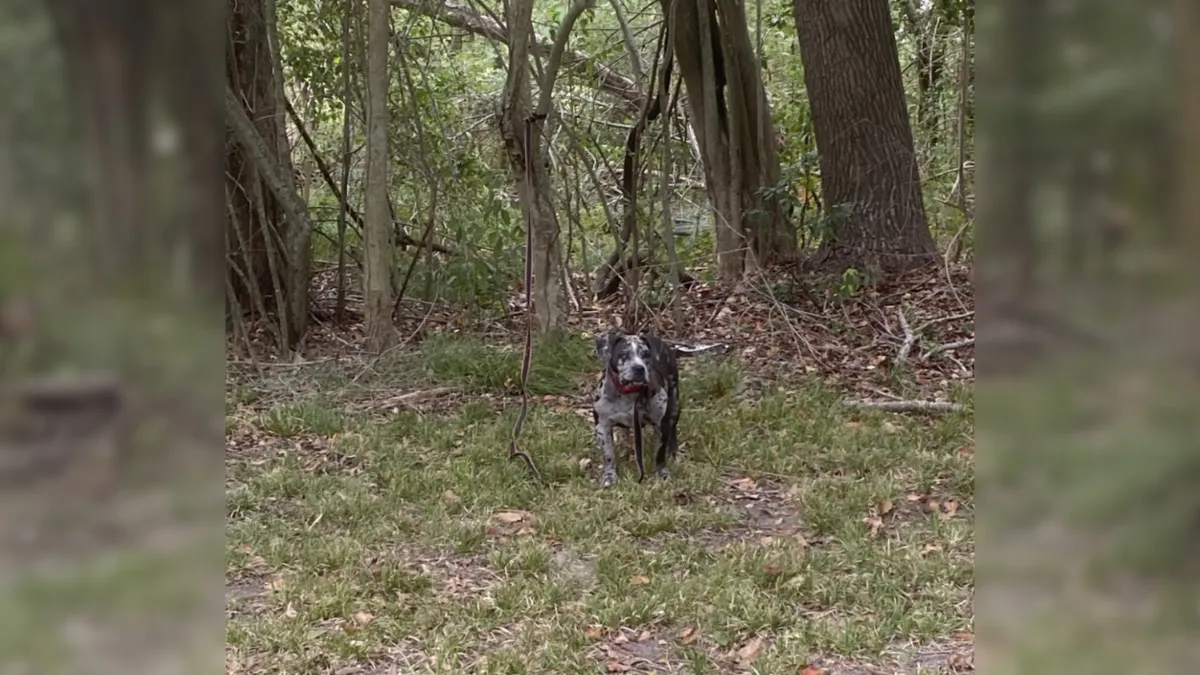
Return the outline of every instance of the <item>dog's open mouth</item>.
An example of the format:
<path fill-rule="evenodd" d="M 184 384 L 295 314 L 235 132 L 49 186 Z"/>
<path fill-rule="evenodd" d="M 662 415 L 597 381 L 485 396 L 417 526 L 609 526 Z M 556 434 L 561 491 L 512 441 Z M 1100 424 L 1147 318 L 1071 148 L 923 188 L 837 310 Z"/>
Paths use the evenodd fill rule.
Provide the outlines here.
<path fill-rule="evenodd" d="M 645 388 L 648 383 L 644 380 L 625 381 L 614 373 L 611 377 L 613 383 L 622 394 L 630 394 L 639 392 Z"/>

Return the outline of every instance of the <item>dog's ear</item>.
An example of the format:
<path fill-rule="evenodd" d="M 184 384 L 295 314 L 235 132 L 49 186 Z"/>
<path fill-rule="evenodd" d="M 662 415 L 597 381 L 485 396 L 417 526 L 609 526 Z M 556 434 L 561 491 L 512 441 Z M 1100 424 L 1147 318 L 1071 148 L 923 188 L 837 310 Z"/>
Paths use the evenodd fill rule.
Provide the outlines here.
<path fill-rule="evenodd" d="M 603 362 L 608 362 L 611 353 L 611 349 L 617 335 L 613 331 L 609 330 L 596 336 L 595 341 L 595 349 L 597 357 Z"/>

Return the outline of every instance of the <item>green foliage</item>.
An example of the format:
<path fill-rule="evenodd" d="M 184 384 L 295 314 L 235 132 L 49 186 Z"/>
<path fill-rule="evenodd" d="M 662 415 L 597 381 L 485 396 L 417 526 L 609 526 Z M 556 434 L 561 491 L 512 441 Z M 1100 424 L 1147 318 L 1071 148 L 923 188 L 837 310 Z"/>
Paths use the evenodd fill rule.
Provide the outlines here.
<path fill-rule="evenodd" d="M 413 297 L 491 313 L 502 312 L 523 267 L 523 230 L 496 116 L 505 75 L 496 58 L 507 50 L 415 13 L 393 9 L 394 29 L 391 96 L 391 196 L 396 218 L 411 237 L 418 238 L 436 198 L 436 237 L 456 250 L 454 256 L 422 256 L 406 292 Z M 288 90 L 323 155 L 335 169 L 340 162 L 342 116 L 348 108 L 352 124 L 349 199 L 360 212 L 364 177 L 361 64 L 363 15 L 351 21 L 352 84 L 348 101 L 343 93 L 341 51 L 343 5 L 322 0 L 283 0 L 278 9 Z M 780 144 L 781 181 L 762 192 L 790 208 L 808 245 L 828 236 L 838 221 L 838 210 L 817 216 L 820 191 L 819 163 L 790 2 L 778 1 L 761 6 L 763 35 L 756 36 L 757 16 L 749 12 L 752 42 L 761 46 L 764 79 Z M 574 143 L 582 143 L 602 182 L 616 180 L 608 169 L 620 167 L 631 110 L 598 114 L 596 106 L 608 96 L 596 92 L 594 77 L 563 68 L 556 84 L 556 103 L 580 136 L 556 133 L 550 146 L 553 188 L 562 223 L 566 196 L 578 194 L 582 231 L 574 231 L 565 255 L 592 268 L 613 244 L 599 203 L 612 195 L 598 195 L 579 162 Z M 922 156 L 922 169 L 935 235 L 958 231 L 963 214 L 939 205 L 955 179 L 956 152 L 949 122 L 935 131 L 940 142 L 918 137 L 918 146 L 936 149 Z M 609 3 L 598 3 L 578 17 L 569 46 L 630 76 L 629 57 L 617 39 L 617 16 Z M 335 259 L 337 201 L 319 176 L 310 186 L 308 197 L 321 233 L 313 239 L 314 254 L 325 261 Z M 946 0 L 921 11 L 942 21 L 947 61 L 939 87 L 950 94 L 956 86 L 954 32 L 968 3 Z M 691 274 L 702 279 L 712 276 L 713 233 L 677 239 L 681 260 Z M 625 13 L 638 40 L 643 69 L 651 66 L 659 16 L 627 6 Z M 535 33 L 553 40 L 569 3 L 558 1 L 534 7 Z M 912 59 L 915 37 L 901 30 L 899 37 L 902 62 Z M 942 119 L 953 119 L 955 96 L 939 96 Z M 397 251 L 395 264 L 400 278 L 411 261 L 412 251 Z M 676 138 L 676 158 L 691 156 L 685 142 Z M 908 90 L 914 89 L 912 68 L 905 68 Z M 645 214 L 655 223 L 656 199 Z M 349 246 L 362 246 L 351 229 Z M 609 116 L 606 124 L 587 122 Z M 928 132 L 914 125 L 917 135 Z"/>

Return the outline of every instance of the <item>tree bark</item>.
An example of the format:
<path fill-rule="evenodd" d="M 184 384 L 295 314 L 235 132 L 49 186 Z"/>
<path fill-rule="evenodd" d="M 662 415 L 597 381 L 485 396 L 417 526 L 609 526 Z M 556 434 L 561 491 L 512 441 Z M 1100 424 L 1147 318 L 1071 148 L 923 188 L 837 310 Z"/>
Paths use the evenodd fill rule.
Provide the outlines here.
<path fill-rule="evenodd" d="M 733 0 L 707 0 L 697 3 L 662 1 L 671 28 L 675 57 L 686 88 L 693 129 L 696 134 L 705 171 L 706 185 L 716 218 L 718 275 L 729 281 L 758 266 L 793 259 L 797 253 L 796 236 L 779 201 L 762 197 L 761 188 L 774 188 L 781 177 L 774 130 L 759 67 L 749 35 L 743 5 Z"/>
<path fill-rule="evenodd" d="M 896 42 L 887 0 L 795 0 L 794 12 L 817 145 L 820 156 L 821 182 L 830 225 L 812 262 L 815 266 L 887 273 L 909 270 L 941 260 L 931 235 L 922 197 L 912 131 L 903 89 Z"/>
<path fill-rule="evenodd" d="M 392 296 L 393 228 L 388 199 L 388 137 L 390 116 L 388 106 L 389 0 L 368 0 L 367 73 L 367 151 L 364 242 L 364 326 L 369 350 L 378 353 L 390 346 L 394 335 L 394 325 L 392 321 Z"/>
<path fill-rule="evenodd" d="M 227 10 L 226 79 L 226 122 L 243 117 L 252 124 L 246 131 L 230 125 L 233 143 L 226 142 L 226 192 L 229 197 L 229 216 L 226 229 L 228 282 L 233 301 L 228 305 L 276 313 L 281 327 L 281 346 L 293 349 L 307 328 L 308 256 L 306 242 L 311 230 L 305 207 L 295 193 L 291 158 L 282 135 L 286 116 L 281 87 L 277 80 L 282 69 L 274 62 L 280 54 L 271 47 L 269 21 L 273 13 L 263 0 L 244 0 L 230 3 Z"/>
<path fill-rule="evenodd" d="M 64 54 L 72 93 L 77 99 L 83 123 L 92 206 L 92 227 L 89 232 L 101 278 L 110 278 L 146 263 L 144 220 L 147 214 L 145 195 L 147 155 L 146 133 L 147 83 L 152 70 L 150 34 L 141 24 L 150 15 L 151 3 L 145 0 L 49 0 L 48 5 Z"/>
<path fill-rule="evenodd" d="M 547 334 L 561 327 L 565 316 L 565 296 L 560 282 L 562 266 L 559 237 L 560 229 L 551 198 L 549 171 L 541 153 L 543 123 L 550 111 L 554 82 L 565 52 L 566 39 L 575 20 L 587 5 L 589 0 L 578 0 L 568 11 L 548 59 L 536 111 L 532 108 L 529 77 L 529 47 L 533 39 L 532 16 L 533 0 L 513 0 L 508 4 L 509 48 L 509 68 L 503 95 L 501 130 L 527 228 L 532 228 L 532 262 L 534 314 L 538 331 Z"/>
<path fill-rule="evenodd" d="M 1038 121 L 1028 102 L 1039 90 L 1042 36 L 1039 0 L 1016 0 L 1002 5 L 999 21 L 981 36 L 995 55 L 978 61 L 984 79 L 991 84 L 978 91 L 980 106 L 988 115 L 977 136 L 978 178 L 990 187 L 977 197 L 978 229 L 975 242 L 990 252 L 978 260 L 977 302 L 994 312 L 1005 306 L 1028 303 L 1036 292 L 1038 257 L 1031 200 L 1034 186 L 1032 172 L 1037 162 L 1033 155 L 1041 141 Z"/>

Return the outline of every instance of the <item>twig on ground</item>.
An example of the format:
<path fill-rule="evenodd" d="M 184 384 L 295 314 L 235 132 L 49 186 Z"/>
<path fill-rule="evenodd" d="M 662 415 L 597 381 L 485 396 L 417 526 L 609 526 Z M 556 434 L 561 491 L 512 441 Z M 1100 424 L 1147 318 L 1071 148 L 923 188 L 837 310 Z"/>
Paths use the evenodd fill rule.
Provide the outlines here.
<path fill-rule="evenodd" d="M 897 355 L 896 362 L 901 365 L 906 359 L 917 339 L 916 334 L 911 328 L 903 312 L 902 308 L 898 307 L 897 311 L 901 327 L 905 335 L 904 340 Z"/>
<path fill-rule="evenodd" d="M 974 337 L 935 346 L 923 354 L 922 358 L 927 359 L 940 353 L 974 345 L 975 339 Z"/>
<path fill-rule="evenodd" d="M 958 314 L 931 319 L 921 325 L 913 331 L 919 334 L 926 329 L 939 324 L 969 318 L 974 316 L 975 312 L 973 310 Z"/>
<path fill-rule="evenodd" d="M 376 404 L 380 408 L 389 408 L 401 405 L 407 405 L 422 399 L 431 398 L 455 391 L 453 387 L 439 387 L 431 389 L 409 392 L 396 396 L 391 397 Z"/>
<path fill-rule="evenodd" d="M 846 404 L 852 407 L 881 410 L 895 412 L 949 412 L 963 410 L 962 404 L 949 402 L 933 401 L 901 400 L 899 401 L 846 401 Z"/>

